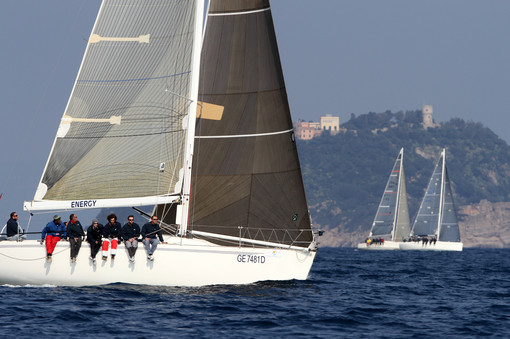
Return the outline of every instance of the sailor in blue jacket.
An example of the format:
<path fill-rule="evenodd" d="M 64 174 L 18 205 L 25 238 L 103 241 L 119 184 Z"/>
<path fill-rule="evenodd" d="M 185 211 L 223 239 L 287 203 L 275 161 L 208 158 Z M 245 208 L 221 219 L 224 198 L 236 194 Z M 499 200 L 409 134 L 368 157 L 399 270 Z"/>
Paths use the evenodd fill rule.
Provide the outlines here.
<path fill-rule="evenodd" d="M 61 217 L 58 215 L 53 216 L 53 221 L 51 221 L 46 225 L 42 231 L 41 240 L 41 244 L 46 240 L 47 261 L 51 262 L 52 258 L 52 254 L 57 243 L 57 242 L 66 237 L 66 228 L 65 224 L 61 221 Z"/>

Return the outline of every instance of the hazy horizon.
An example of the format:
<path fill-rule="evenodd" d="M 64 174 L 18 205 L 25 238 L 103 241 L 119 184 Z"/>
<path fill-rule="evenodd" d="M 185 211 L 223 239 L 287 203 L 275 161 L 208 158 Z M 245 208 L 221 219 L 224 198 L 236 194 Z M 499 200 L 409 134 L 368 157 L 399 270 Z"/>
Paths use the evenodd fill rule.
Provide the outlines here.
<path fill-rule="evenodd" d="M 510 106 L 509 86 L 510 68 L 508 64 L 510 49 L 508 41 L 510 2 L 502 0 L 484 2 L 472 0 L 422 1 L 388 0 L 341 1 L 327 0 L 311 2 L 307 1 L 274 0 L 271 6 L 293 120 L 317 120 L 322 115 L 330 114 L 340 116 L 342 124 L 353 114 L 358 115 L 373 112 L 417 110 L 425 104 L 434 106 L 434 118 L 438 123 L 454 117 L 482 123 L 509 143 L 510 132 L 505 125 L 508 120 L 506 111 Z M 59 122 L 68 99 L 100 4 L 99 0 L 70 1 L 66 0 L 4 0 L 0 17 L 3 30 L 1 59 L 2 75 L 2 142 L 0 150 L 3 161 L 0 181 L 1 205 L 0 223 L 12 210 L 21 213 L 21 223 L 25 225 L 29 214 L 22 212 L 22 201 L 32 199 L 51 148 Z"/>

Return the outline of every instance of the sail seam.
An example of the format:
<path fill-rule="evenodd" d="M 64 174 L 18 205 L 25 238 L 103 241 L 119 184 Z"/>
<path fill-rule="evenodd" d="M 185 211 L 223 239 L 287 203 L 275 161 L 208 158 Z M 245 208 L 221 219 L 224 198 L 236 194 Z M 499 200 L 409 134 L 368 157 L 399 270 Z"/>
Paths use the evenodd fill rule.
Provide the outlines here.
<path fill-rule="evenodd" d="M 170 131 L 157 132 L 141 134 L 124 135 L 96 136 L 66 136 L 65 139 L 98 139 L 117 138 L 124 138 L 152 136 L 158 135 L 162 135 L 174 133 L 179 133 L 183 131 L 184 130 L 168 130 Z"/>
<path fill-rule="evenodd" d="M 239 15 L 243 15 L 257 13 L 266 11 L 270 10 L 270 6 L 266 8 L 260 9 L 247 11 L 239 12 L 231 12 L 213 13 L 208 13 L 208 16 L 224 16 Z"/>
<path fill-rule="evenodd" d="M 110 82 L 118 82 L 139 81 L 144 81 L 161 79 L 175 77 L 189 74 L 192 72 L 190 71 L 186 71 L 188 72 L 184 72 L 170 75 L 155 77 L 142 78 L 126 79 L 120 79 L 100 80 L 87 80 L 89 79 L 81 80 L 77 80 L 77 83 L 82 83 L 95 82 L 99 83 Z"/>
<path fill-rule="evenodd" d="M 280 91 L 286 88 L 284 86 L 276 88 L 263 90 L 249 91 L 234 92 L 226 93 L 220 93 L 222 94 L 214 93 L 201 93 L 202 98 L 203 97 L 210 96 L 221 96 L 226 97 L 230 96 L 243 95 L 254 94 L 269 93 L 279 91 Z"/>
<path fill-rule="evenodd" d="M 214 177 L 227 177 L 227 176 L 231 177 L 250 176 L 255 175 L 276 174 L 290 173 L 295 172 L 295 171 L 300 169 L 299 167 L 291 169 L 267 172 L 262 172 L 242 173 L 233 174 L 231 173 L 223 174 L 219 174 L 203 175 L 201 176 Z"/>
<path fill-rule="evenodd" d="M 253 134 L 248 134 L 232 135 L 228 135 L 220 136 L 222 135 L 216 136 L 195 136 L 195 138 L 200 139 L 211 139 L 232 138 L 239 138 L 252 137 L 267 136 L 283 134 L 288 133 L 293 131 L 293 129 L 289 129 L 289 130 L 280 131 L 276 132 L 261 133 Z"/>

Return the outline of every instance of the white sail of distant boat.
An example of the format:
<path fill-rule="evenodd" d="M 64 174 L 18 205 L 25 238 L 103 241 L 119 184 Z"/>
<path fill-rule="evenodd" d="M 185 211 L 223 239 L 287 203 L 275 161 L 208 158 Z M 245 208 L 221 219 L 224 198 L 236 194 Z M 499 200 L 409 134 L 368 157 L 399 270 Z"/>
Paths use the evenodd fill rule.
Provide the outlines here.
<path fill-rule="evenodd" d="M 446 164 L 445 149 L 443 149 L 429 182 L 416 217 L 409 237 L 406 242 L 400 244 L 400 248 L 404 250 L 426 250 L 449 251 L 462 251 L 463 245 L 460 239 L 460 234 L 450 181 Z"/>
<path fill-rule="evenodd" d="M 153 206 L 154 212 L 163 222 L 166 243 L 158 247 L 155 261 L 146 261 L 143 247 L 138 249 L 136 264 L 129 262 L 127 254 L 96 266 L 88 259 L 89 247 L 83 246 L 75 263 L 69 263 L 69 246 L 65 243 L 58 243 L 51 263 L 45 262 L 45 249 L 35 241 L 0 243 L 0 283 L 23 284 L 90 285 L 118 282 L 141 284 L 180 286 L 196 286 L 214 284 L 241 284 L 264 280 L 306 279 L 314 260 L 317 248 L 311 226 L 270 8 L 268 0 L 249 1 L 211 0 L 208 6 L 205 34 L 202 30 L 204 0 L 103 0 L 79 71 L 33 200 L 25 202 L 24 209 L 32 213 L 102 208 Z"/>
<path fill-rule="evenodd" d="M 410 225 L 403 162 L 403 155 L 404 149 L 402 148 L 397 157 L 389 177 L 370 231 L 369 236 L 365 242 L 358 245 L 358 249 L 383 250 L 394 250 L 399 249 L 399 242 L 410 233 Z"/>

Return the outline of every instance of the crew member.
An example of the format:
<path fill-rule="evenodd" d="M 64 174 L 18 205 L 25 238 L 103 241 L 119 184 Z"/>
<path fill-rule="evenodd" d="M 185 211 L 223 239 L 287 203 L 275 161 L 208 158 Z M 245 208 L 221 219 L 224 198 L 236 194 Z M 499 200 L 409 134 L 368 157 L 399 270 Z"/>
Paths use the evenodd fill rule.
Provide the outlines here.
<path fill-rule="evenodd" d="M 102 260 L 107 260 L 110 244 L 111 242 L 111 260 L 115 259 L 116 252 L 117 252 L 118 241 L 120 241 L 121 233 L 121 224 L 117 220 L 117 216 L 113 213 L 107 216 L 108 223 L 103 227 L 103 231 L 102 236 L 103 234 L 102 255 Z"/>
<path fill-rule="evenodd" d="M 134 222 L 134 218 L 133 214 L 128 216 L 128 221 L 122 228 L 122 237 L 124 241 L 129 256 L 129 260 L 133 263 L 135 262 L 135 255 L 137 250 L 138 244 L 138 238 L 140 235 L 140 229 L 139 225 Z"/>
<path fill-rule="evenodd" d="M 6 230 L 7 240 L 14 241 L 20 241 L 24 239 L 26 239 L 26 235 L 22 234 L 24 233 L 23 229 L 19 226 L 18 219 L 18 214 L 15 212 L 11 212 L 10 215 L 10 219 L 7 221 L 6 226 Z"/>
<path fill-rule="evenodd" d="M 103 225 L 98 223 L 98 219 L 93 219 L 92 224 L 88 227 L 87 232 L 87 241 L 90 245 L 91 253 L 89 258 L 95 266 L 96 262 L 96 256 L 102 244 L 102 239 Z"/>
<path fill-rule="evenodd" d="M 85 234 L 82 226 L 78 219 L 76 214 L 70 214 L 70 220 L 67 226 L 67 235 L 69 239 L 70 245 L 70 256 L 73 263 L 75 262 L 81 247 L 82 242 L 85 238 Z"/>
<path fill-rule="evenodd" d="M 58 241 L 66 237 L 66 227 L 62 221 L 60 215 L 54 215 L 53 220 L 51 221 L 43 228 L 41 238 L 41 245 L 46 241 L 46 249 L 47 255 L 46 259 L 48 263 L 52 261 L 52 254 Z"/>
<path fill-rule="evenodd" d="M 141 234 L 143 239 L 142 241 L 145 246 L 147 253 L 147 259 L 153 262 L 154 258 L 153 254 L 157 248 L 158 242 L 157 236 L 161 242 L 161 243 L 166 244 L 162 236 L 162 232 L 160 227 L 158 224 L 158 216 L 153 215 L 150 222 L 146 223 L 142 228 Z"/>

